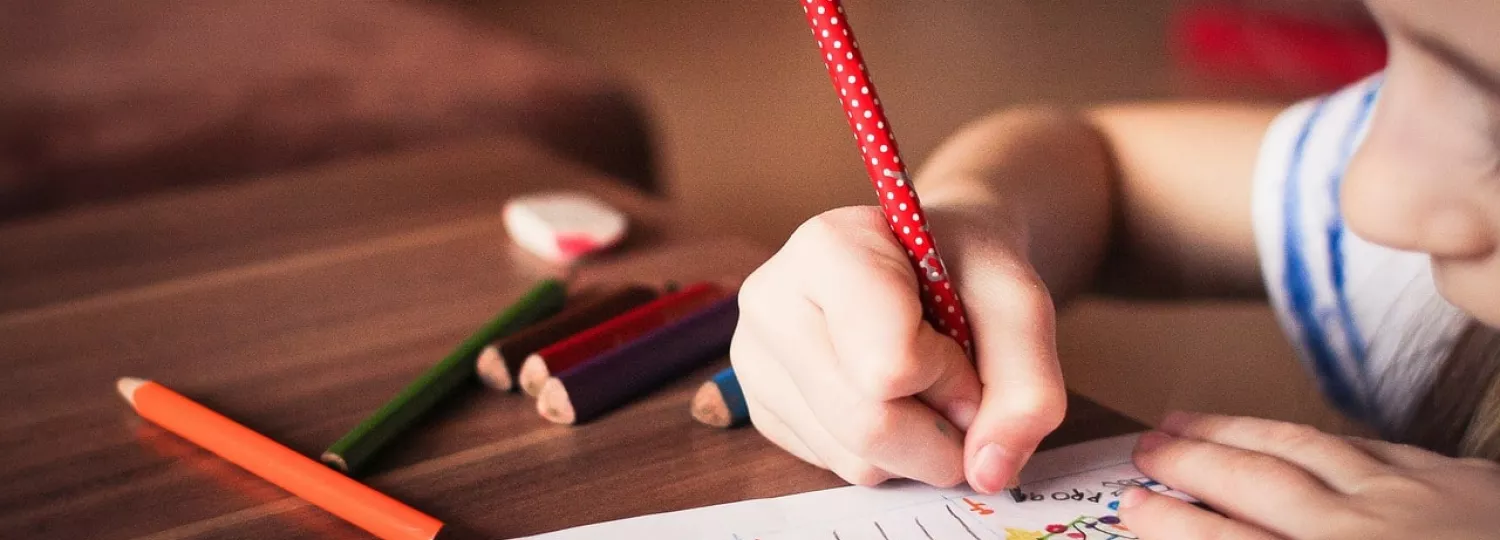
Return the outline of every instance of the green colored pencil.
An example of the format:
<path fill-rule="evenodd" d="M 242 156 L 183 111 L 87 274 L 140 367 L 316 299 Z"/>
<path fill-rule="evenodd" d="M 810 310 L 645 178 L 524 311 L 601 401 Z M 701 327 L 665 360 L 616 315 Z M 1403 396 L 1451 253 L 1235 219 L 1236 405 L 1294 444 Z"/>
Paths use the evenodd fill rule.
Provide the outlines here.
<path fill-rule="evenodd" d="M 561 281 L 550 279 L 541 282 L 469 337 L 444 359 L 425 372 L 372 415 L 328 448 L 321 456 L 323 462 L 348 474 L 355 474 L 390 441 L 426 413 L 438 402 L 474 376 L 476 357 L 487 344 L 559 311 L 565 300 L 565 287 Z"/>

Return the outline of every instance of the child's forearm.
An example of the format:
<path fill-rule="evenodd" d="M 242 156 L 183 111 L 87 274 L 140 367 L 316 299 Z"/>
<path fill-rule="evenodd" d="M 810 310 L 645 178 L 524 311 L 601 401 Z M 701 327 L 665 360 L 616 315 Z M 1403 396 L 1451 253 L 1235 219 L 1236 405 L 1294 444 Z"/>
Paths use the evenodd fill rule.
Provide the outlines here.
<path fill-rule="evenodd" d="M 1111 189 L 1113 169 L 1104 141 L 1087 120 L 1060 110 L 1032 109 L 1003 112 L 986 118 L 956 133 L 935 152 L 915 177 L 925 205 L 932 214 L 940 245 L 960 244 L 946 249 L 962 251 L 967 234 L 1006 235 L 1026 252 L 1055 297 L 1067 297 L 1087 287 L 1106 252 L 1112 203 Z"/>
<path fill-rule="evenodd" d="M 1163 105 L 1112 108 L 1083 113 L 1037 108 L 998 113 L 963 129 L 938 149 L 916 177 L 938 234 L 945 250 L 962 252 L 967 235 L 1013 235 L 1055 297 L 1064 298 L 1093 289 L 1119 294 L 1169 296 L 1192 294 L 1237 295 L 1258 293 L 1260 284 L 1250 219 L 1251 174 L 1260 139 L 1275 108 Z"/>

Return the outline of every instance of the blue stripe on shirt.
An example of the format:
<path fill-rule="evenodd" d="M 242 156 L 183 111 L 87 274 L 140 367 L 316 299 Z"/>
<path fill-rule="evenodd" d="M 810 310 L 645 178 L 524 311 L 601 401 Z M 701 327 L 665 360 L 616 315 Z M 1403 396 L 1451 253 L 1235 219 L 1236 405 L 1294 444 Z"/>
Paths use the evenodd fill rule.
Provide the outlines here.
<path fill-rule="evenodd" d="M 1344 229 L 1340 193 L 1341 185 L 1354 150 L 1354 142 L 1369 117 L 1380 86 L 1378 82 L 1370 85 L 1361 99 L 1358 111 L 1343 137 L 1340 149 L 1340 161 L 1333 173 L 1330 188 L 1330 194 L 1334 210 L 1329 226 L 1327 236 L 1330 258 L 1330 272 L 1342 326 L 1345 333 L 1346 344 L 1362 373 L 1366 364 L 1367 352 L 1364 340 L 1358 327 L 1355 323 L 1345 287 L 1344 255 L 1342 244 Z"/>
<path fill-rule="evenodd" d="M 1299 222 L 1302 204 L 1299 188 L 1306 147 L 1313 127 L 1321 116 L 1327 103 L 1326 97 L 1316 102 L 1295 141 L 1284 186 L 1283 210 L 1285 273 L 1285 286 L 1290 313 L 1297 322 L 1305 349 L 1323 391 L 1336 407 L 1361 420 L 1364 413 L 1354 390 L 1340 372 L 1337 355 L 1328 342 L 1315 312 L 1315 291 L 1309 272 L 1309 266 L 1302 253 L 1303 241 Z"/>

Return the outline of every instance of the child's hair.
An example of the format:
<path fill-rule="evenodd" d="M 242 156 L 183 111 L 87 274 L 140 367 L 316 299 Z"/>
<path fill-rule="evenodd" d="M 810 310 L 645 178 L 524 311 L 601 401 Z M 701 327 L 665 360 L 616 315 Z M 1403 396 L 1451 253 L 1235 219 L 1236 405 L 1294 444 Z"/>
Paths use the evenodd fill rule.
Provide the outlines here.
<path fill-rule="evenodd" d="M 1425 393 L 1415 402 L 1413 412 L 1403 426 L 1396 427 L 1395 436 L 1398 441 L 1416 445 L 1451 456 L 1474 457 L 1500 461 L 1500 331 L 1472 321 L 1463 330 L 1437 371 Z"/>

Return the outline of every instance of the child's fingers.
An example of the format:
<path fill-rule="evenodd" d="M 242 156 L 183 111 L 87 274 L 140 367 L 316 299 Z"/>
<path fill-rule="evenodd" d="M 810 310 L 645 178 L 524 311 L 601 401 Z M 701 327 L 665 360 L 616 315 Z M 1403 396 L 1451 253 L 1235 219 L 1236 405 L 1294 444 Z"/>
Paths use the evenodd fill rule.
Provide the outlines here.
<path fill-rule="evenodd" d="M 765 350 L 765 357 L 781 362 L 780 371 L 791 383 L 769 382 L 767 388 L 792 387 L 818 424 L 844 450 L 889 473 L 936 485 L 953 485 L 963 477 L 962 433 L 953 423 L 967 424 L 980 402 L 978 379 L 958 345 L 932 331 L 924 320 L 915 274 L 901 247 L 892 240 L 878 207 L 835 209 L 806 222 L 779 253 L 747 279 L 741 288 L 742 324 L 736 338 L 748 333 L 748 341 Z M 793 400 L 787 396 L 762 396 L 761 401 L 837 472 L 837 460 L 826 453 L 818 437 L 786 408 Z M 911 397 L 920 394 L 931 406 Z"/>
<path fill-rule="evenodd" d="M 1130 488 L 1122 495 L 1119 515 L 1125 526 L 1143 540 L 1165 540 L 1186 539 L 1209 540 L 1277 540 L 1277 536 L 1257 528 L 1202 509 L 1175 498 L 1157 494 L 1143 488 Z"/>
<path fill-rule="evenodd" d="M 820 423 L 842 447 L 879 468 L 896 475 L 939 486 L 953 485 L 962 480 L 962 434 L 934 410 L 913 398 L 873 400 L 852 385 L 842 371 L 837 368 L 833 350 L 815 309 L 808 308 L 783 315 L 779 320 L 788 326 L 773 339 L 761 342 L 782 362 L 783 370 L 800 391 L 800 395 Z"/>
<path fill-rule="evenodd" d="M 983 385 L 979 411 L 966 442 L 967 474 L 972 486 L 983 492 L 994 492 L 1004 488 L 1043 438 L 1060 424 L 1065 413 L 1067 397 L 1056 355 L 1054 313 L 1050 298 L 1037 277 L 1020 268 L 966 268 L 963 290 L 969 321 L 974 330 L 979 378 Z M 1010 260 L 1004 256 L 976 257 L 970 260 Z"/>
<path fill-rule="evenodd" d="M 878 467 L 847 449 L 829 433 L 811 410 L 796 386 L 777 360 L 770 356 L 756 336 L 742 327 L 736 335 L 731 351 L 736 373 L 748 400 L 753 399 L 765 408 L 764 417 L 773 418 L 770 430 L 776 437 L 772 441 L 796 454 L 792 446 L 784 443 L 794 437 L 816 460 L 804 460 L 823 466 L 851 484 L 874 485 L 892 478 L 892 474 Z M 793 437 L 786 437 L 778 430 L 777 420 Z"/>
<path fill-rule="evenodd" d="M 804 443 L 788 425 L 751 395 L 747 394 L 745 400 L 752 424 L 760 434 L 773 443 L 800 459 L 817 467 L 827 469 L 826 463 Z"/>
<path fill-rule="evenodd" d="M 1423 469 L 1451 463 L 1451 458 L 1414 446 L 1356 437 L 1343 437 L 1345 441 L 1365 452 L 1374 458 L 1392 465 L 1408 469 Z"/>
<path fill-rule="evenodd" d="M 855 207 L 828 211 L 800 227 L 791 251 L 818 263 L 799 266 L 802 292 L 822 313 L 840 372 L 869 400 L 889 400 L 917 395 L 961 429 L 966 430 L 978 412 L 980 389 L 975 371 L 959 345 L 947 336 L 940 335 L 924 322 L 915 274 L 899 245 L 890 238 L 877 207 Z"/>
<path fill-rule="evenodd" d="M 789 242 L 787 248 L 813 264 L 802 264 L 796 273 L 801 293 L 822 312 L 840 369 L 869 399 L 882 400 L 910 396 L 930 387 L 940 373 L 915 354 L 918 331 L 923 325 L 921 300 L 916 285 L 916 276 L 904 253 L 886 229 L 881 212 L 875 207 L 850 207 L 828 211 L 804 223 Z"/>
<path fill-rule="evenodd" d="M 1193 496 L 1234 518 L 1253 523 L 1279 534 L 1291 534 L 1296 531 L 1316 529 L 1325 520 L 1343 519 L 1342 497 L 1304 469 L 1271 455 L 1189 438 L 1180 438 L 1154 431 L 1141 436 L 1133 458 L 1138 468 L 1149 477 Z"/>
<path fill-rule="evenodd" d="M 1298 466 L 1327 483 L 1336 490 L 1347 493 L 1366 483 L 1369 478 L 1387 471 L 1388 467 L 1367 453 L 1340 438 L 1308 426 L 1258 418 L 1176 412 L 1172 412 L 1162 421 L 1158 429 L 1172 435 L 1202 440 L 1273 456 Z"/>

